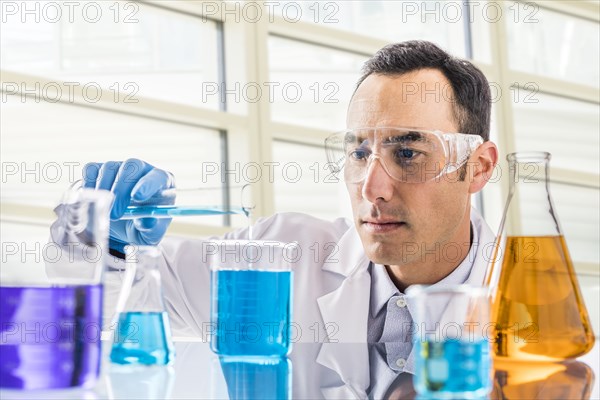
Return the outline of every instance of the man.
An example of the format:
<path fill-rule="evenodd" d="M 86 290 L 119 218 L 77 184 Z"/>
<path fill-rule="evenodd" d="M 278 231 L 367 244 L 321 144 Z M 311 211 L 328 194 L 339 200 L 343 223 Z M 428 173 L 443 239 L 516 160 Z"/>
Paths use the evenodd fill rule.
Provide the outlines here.
<path fill-rule="evenodd" d="M 364 71 L 348 108 L 347 131 L 329 138 L 326 145 L 330 161 L 339 168 L 344 177 L 352 205 L 354 224 L 342 218 L 331 222 L 296 213 L 278 214 L 259 221 L 253 228 L 253 238 L 288 242 L 297 241 L 304 251 L 294 270 L 294 319 L 298 341 L 394 342 L 399 345 L 382 353 L 395 371 L 412 370 L 411 345 L 405 327 L 411 322 L 410 305 L 404 298 L 405 289 L 416 284 L 440 285 L 462 283 L 481 285 L 486 265 L 485 244 L 493 242 L 494 236 L 477 211 L 471 208 L 470 196 L 484 187 L 497 161 L 497 148 L 489 139 L 491 98 L 487 79 L 470 62 L 454 58 L 429 42 L 412 41 L 386 46 L 365 64 Z M 161 267 L 165 298 L 175 334 L 206 336 L 209 319 L 209 268 L 203 261 L 201 241 L 166 238 L 160 243 L 164 258 Z M 121 163 L 91 164 L 86 167 L 86 186 L 113 190 L 117 198 L 110 217 L 118 219 L 131 199 L 144 201 L 162 189 L 173 187 L 173 179 L 169 174 L 137 159 Z M 125 244 L 158 244 L 167 228 L 165 221 L 145 220 L 111 222 L 111 249 L 119 253 Z M 315 243 L 331 252 L 316 261 L 308 249 Z M 247 238 L 246 229 L 226 234 L 228 239 Z"/>

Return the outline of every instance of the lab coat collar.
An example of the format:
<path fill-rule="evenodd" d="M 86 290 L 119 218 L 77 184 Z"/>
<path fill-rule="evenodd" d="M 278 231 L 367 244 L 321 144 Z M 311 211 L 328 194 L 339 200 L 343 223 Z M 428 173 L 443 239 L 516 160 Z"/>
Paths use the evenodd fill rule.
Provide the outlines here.
<path fill-rule="evenodd" d="M 339 241 L 335 252 L 326 259 L 322 269 L 345 277 L 340 286 L 331 292 L 322 296 L 317 299 L 319 308 L 325 327 L 331 326 L 335 329 L 326 329 L 328 336 L 328 342 L 323 343 L 317 358 L 317 362 L 337 372 L 344 384 L 337 386 L 322 388 L 322 393 L 325 398 L 366 398 L 366 390 L 369 385 L 369 379 L 368 368 L 361 368 L 369 363 L 369 359 L 366 344 L 369 301 L 370 276 L 368 272 L 369 261 L 366 256 L 356 229 L 352 227 L 342 237 Z M 360 350 L 356 348 L 357 343 L 363 344 Z M 341 342 L 353 347 L 347 349 Z"/>
<path fill-rule="evenodd" d="M 349 342 L 366 342 L 367 334 L 367 324 L 369 304 L 369 290 L 371 281 L 368 271 L 369 262 L 364 252 L 363 247 L 356 230 L 353 226 L 341 238 L 335 251 L 324 261 L 323 270 L 340 274 L 346 277 L 337 289 L 318 298 L 317 301 L 322 318 L 330 341 Z"/>
<path fill-rule="evenodd" d="M 353 224 L 342 236 L 336 244 L 335 250 L 326 258 L 322 268 L 325 271 L 333 272 L 347 277 L 357 272 L 362 269 L 366 270 L 369 264 L 369 260 L 367 258 L 361 241 L 355 226 Z"/>
<path fill-rule="evenodd" d="M 317 299 L 323 322 L 333 324 L 337 331 L 326 330 L 328 334 L 332 333 L 327 342 L 323 343 L 317 357 L 318 363 L 336 372 L 340 376 L 341 384 L 327 387 L 321 387 L 321 393 L 325 399 L 367 399 L 367 389 L 370 383 L 369 369 L 364 367 L 369 365 L 369 351 L 367 347 L 367 321 L 369 309 L 369 289 L 371 285 L 371 278 L 368 269 L 370 263 L 365 253 L 356 229 L 352 226 L 337 243 L 336 252 L 330 255 L 323 265 L 322 270 L 343 275 L 345 278 L 337 289 Z"/>

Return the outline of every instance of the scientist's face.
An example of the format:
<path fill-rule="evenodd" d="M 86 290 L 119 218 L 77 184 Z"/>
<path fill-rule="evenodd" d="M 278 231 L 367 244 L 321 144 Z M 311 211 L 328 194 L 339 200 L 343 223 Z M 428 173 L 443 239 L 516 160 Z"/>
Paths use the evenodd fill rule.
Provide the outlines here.
<path fill-rule="evenodd" d="M 386 265 L 404 265 L 421 262 L 427 254 L 439 253 L 439 249 L 453 242 L 463 246 L 464 238 L 459 237 L 470 217 L 470 203 L 468 178 L 463 181 L 458 180 L 458 171 L 441 178 L 421 183 L 404 183 L 391 178 L 378 161 L 374 160 L 364 180 L 358 183 L 346 183 L 351 201 L 355 223 L 367 256 L 373 262 Z M 450 84 L 441 72 L 433 69 L 423 69 L 406 74 L 393 76 L 371 75 L 366 78 L 357 90 L 349 106 L 347 121 L 348 129 L 367 127 L 407 127 L 448 132 L 459 132 L 457 124 L 453 117 Z"/>

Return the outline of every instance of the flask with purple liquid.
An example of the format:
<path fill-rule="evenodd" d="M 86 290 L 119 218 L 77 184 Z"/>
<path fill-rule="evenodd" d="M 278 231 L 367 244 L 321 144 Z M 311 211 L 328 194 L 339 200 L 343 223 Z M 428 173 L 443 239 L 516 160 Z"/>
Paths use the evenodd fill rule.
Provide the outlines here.
<path fill-rule="evenodd" d="M 94 385 L 99 374 L 101 353 L 102 293 L 102 274 L 107 247 L 110 208 L 112 203 L 112 194 L 107 191 L 84 189 L 69 191 L 56 211 L 58 218 L 51 228 L 51 241 L 40 246 L 43 256 L 36 260 L 3 257 L 0 295 L 0 389 L 56 389 L 72 387 L 90 387 Z"/>

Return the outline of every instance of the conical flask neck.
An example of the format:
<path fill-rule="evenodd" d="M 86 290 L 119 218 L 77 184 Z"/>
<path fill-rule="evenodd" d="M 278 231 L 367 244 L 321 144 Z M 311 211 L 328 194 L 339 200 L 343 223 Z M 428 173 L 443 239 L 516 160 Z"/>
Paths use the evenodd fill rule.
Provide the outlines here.
<path fill-rule="evenodd" d="M 506 234 L 513 236 L 558 236 L 562 235 L 549 190 L 549 168 L 550 154 L 543 152 L 527 152 L 523 153 L 512 153 L 507 156 L 509 168 L 509 193 L 505 215 L 510 221 L 506 227 Z"/>
<path fill-rule="evenodd" d="M 507 156 L 510 176 L 509 187 L 511 194 L 515 190 L 526 185 L 532 187 L 532 186 L 539 187 L 542 195 L 543 191 L 548 192 L 547 188 L 549 176 L 549 169 L 550 153 L 537 152 L 535 153 L 512 153 Z"/>
<path fill-rule="evenodd" d="M 125 304 L 123 311 L 128 312 L 163 312 L 165 309 L 162 294 L 162 283 L 158 265 L 160 257 L 160 252 L 155 247 L 147 246 L 131 246 L 127 255 L 127 262 L 132 278 L 130 291 Z"/>

